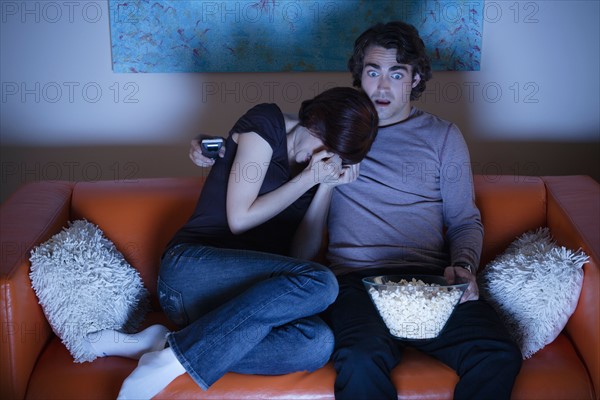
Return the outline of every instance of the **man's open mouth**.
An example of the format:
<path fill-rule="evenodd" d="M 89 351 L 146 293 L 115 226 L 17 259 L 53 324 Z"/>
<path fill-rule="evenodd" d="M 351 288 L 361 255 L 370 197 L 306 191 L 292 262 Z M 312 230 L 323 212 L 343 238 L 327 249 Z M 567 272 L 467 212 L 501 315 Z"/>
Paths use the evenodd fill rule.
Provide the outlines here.
<path fill-rule="evenodd" d="M 377 99 L 374 101 L 376 105 L 389 105 L 390 103 L 390 101 L 385 99 Z"/>

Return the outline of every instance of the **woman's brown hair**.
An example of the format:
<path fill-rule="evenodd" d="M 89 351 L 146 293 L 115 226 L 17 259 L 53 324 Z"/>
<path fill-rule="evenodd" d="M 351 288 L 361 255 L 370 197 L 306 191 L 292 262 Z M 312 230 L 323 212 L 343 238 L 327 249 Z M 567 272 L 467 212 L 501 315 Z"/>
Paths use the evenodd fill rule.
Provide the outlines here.
<path fill-rule="evenodd" d="M 366 156 L 376 136 L 378 127 L 378 114 L 373 104 L 366 94 L 353 88 L 347 87 L 337 87 L 325 91 L 313 98 L 302 103 L 299 113 L 299 123 L 308 129 L 316 136 L 320 138 L 328 149 L 341 157 L 344 163 L 351 164 L 358 163 Z"/>

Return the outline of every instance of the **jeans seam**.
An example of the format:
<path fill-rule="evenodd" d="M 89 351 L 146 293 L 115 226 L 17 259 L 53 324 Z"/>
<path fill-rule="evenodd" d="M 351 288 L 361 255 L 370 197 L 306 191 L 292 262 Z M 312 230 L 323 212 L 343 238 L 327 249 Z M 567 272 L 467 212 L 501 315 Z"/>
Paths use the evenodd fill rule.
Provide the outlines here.
<path fill-rule="evenodd" d="M 173 352 L 186 371 L 187 371 L 195 382 L 204 390 L 208 390 L 209 386 L 200 376 L 198 372 L 196 372 L 192 365 L 187 359 L 184 354 L 179 348 L 176 342 L 170 334 L 167 338 L 169 344 L 173 350 Z"/>
<path fill-rule="evenodd" d="M 261 308 L 250 314 L 227 332 L 220 337 L 222 338 L 227 337 L 237 329 L 241 325 L 258 312 L 260 311 L 280 298 L 294 291 L 294 289 L 291 289 L 273 299 L 269 302 L 263 305 Z M 217 340 L 215 339 L 208 344 L 205 350 L 198 354 L 200 356 L 206 353 L 208 349 L 213 347 Z M 300 289 L 306 286 L 310 280 L 308 277 L 303 285 L 299 285 Z"/>

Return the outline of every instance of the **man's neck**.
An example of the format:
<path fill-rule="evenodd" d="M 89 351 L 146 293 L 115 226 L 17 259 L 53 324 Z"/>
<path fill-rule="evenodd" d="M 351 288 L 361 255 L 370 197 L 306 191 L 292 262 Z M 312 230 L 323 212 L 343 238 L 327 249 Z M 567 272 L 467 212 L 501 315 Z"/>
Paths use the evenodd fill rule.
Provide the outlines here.
<path fill-rule="evenodd" d="M 384 127 L 394 125 L 402 122 L 406 120 L 410 117 L 413 112 L 414 108 L 411 104 L 406 110 L 406 112 L 403 112 L 402 115 L 396 116 L 392 118 L 388 118 L 384 120 L 380 120 L 379 123 L 379 127 Z"/>

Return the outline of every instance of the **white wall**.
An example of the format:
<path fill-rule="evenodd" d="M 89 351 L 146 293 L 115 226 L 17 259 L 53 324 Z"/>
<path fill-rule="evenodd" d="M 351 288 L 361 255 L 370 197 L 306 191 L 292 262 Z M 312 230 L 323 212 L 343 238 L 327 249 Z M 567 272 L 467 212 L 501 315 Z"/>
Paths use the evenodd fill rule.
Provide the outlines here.
<path fill-rule="evenodd" d="M 158 176 L 192 175 L 202 173 L 187 160 L 188 141 L 200 131 L 225 135 L 232 124 L 246 109 L 259 102 L 277 102 L 288 113 L 297 110 L 301 102 L 330 86 L 352 84 L 348 73 L 116 74 L 112 72 L 108 4 L 107 0 L 87 1 L 1 1 L 0 62 L 1 83 L 0 142 L 2 146 L 0 180 L 2 200 L 23 182 L 44 179 L 116 179 Z M 514 174 L 588 174 L 600 180 L 599 156 L 600 150 L 600 6 L 598 1 L 541 0 L 537 1 L 485 1 L 481 72 L 436 72 L 418 106 L 458 123 L 470 147 L 475 172 Z"/>

